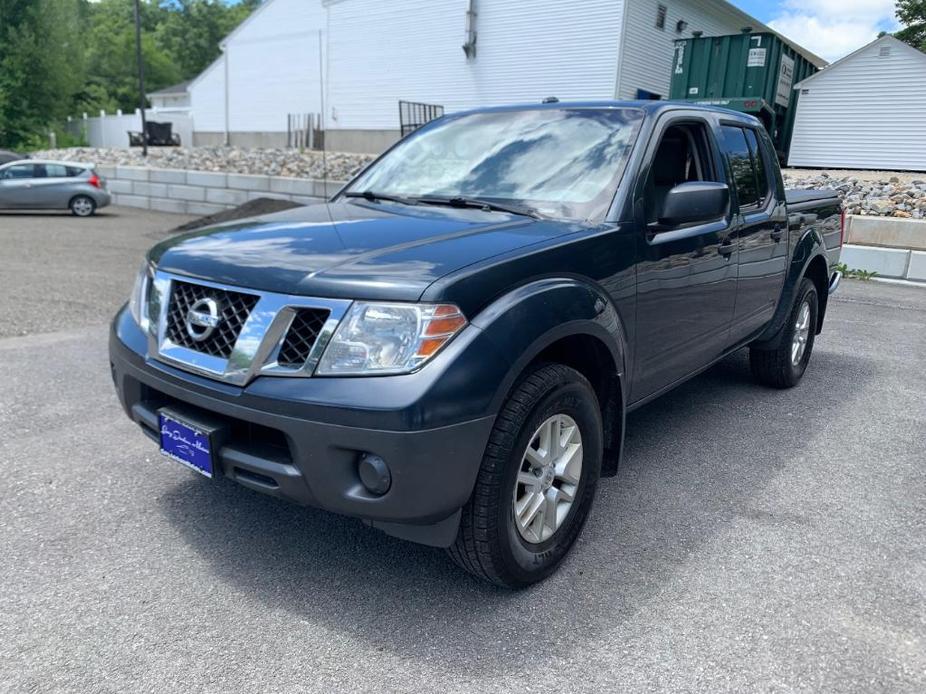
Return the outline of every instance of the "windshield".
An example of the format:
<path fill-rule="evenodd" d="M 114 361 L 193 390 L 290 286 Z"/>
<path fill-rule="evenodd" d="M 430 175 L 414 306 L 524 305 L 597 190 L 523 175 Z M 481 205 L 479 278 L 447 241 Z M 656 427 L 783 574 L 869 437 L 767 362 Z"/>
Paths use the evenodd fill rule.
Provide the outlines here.
<path fill-rule="evenodd" d="M 585 219 L 604 214 L 610 203 L 624 169 L 643 117 L 642 110 L 625 108 L 563 108 L 489 112 L 442 118 L 426 126 L 398 144 L 348 187 L 353 193 L 367 191 L 380 195 L 408 197 L 471 198 L 518 204 L 546 215 Z"/>

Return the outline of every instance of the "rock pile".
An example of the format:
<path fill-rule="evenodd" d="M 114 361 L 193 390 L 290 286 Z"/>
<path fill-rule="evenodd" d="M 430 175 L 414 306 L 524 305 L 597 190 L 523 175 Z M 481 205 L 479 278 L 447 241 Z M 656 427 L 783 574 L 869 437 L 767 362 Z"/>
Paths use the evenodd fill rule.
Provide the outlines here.
<path fill-rule="evenodd" d="M 926 179 L 894 176 L 887 174 L 882 178 L 870 179 L 835 171 L 831 172 L 821 171 L 794 173 L 784 170 L 785 187 L 808 189 L 813 188 L 830 188 L 836 190 L 843 199 L 847 214 L 877 216 L 889 216 L 903 218 L 926 219 Z"/>
<path fill-rule="evenodd" d="M 324 162 L 321 152 L 290 149 L 265 149 L 229 147 L 197 147 L 193 148 L 161 147 L 150 147 L 147 161 L 142 155 L 140 149 L 110 149 L 78 147 L 74 148 L 42 151 L 33 153 L 32 158 L 59 159 L 94 163 L 100 165 L 148 166 L 158 168 L 178 169 L 322 179 L 326 164 L 328 180 L 345 181 L 375 157 L 375 155 L 334 152 L 327 152 Z"/>

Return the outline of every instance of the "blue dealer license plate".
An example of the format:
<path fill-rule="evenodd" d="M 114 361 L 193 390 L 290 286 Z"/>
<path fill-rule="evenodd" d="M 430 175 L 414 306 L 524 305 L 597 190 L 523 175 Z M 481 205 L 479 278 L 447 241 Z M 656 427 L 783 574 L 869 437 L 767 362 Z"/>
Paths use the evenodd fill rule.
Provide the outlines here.
<path fill-rule="evenodd" d="M 213 461 L 210 438 L 209 434 L 204 431 L 160 411 L 159 418 L 161 453 L 173 460 L 182 464 L 208 477 L 213 477 Z"/>

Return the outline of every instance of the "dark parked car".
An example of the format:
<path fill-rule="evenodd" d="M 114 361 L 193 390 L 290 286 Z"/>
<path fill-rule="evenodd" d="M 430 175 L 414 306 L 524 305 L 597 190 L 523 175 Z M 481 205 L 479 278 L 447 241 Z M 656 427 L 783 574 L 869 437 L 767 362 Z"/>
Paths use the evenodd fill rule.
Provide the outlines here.
<path fill-rule="evenodd" d="M 75 216 L 84 217 L 91 216 L 99 208 L 110 205 L 111 199 L 104 179 L 95 172 L 93 165 L 69 162 L 26 160 L 0 166 L 0 209 L 33 209 L 70 210 Z"/>
<path fill-rule="evenodd" d="M 21 160 L 28 159 L 28 156 L 26 155 L 19 154 L 13 151 L 9 150 L 0 149 L 0 165 L 12 162 Z"/>
<path fill-rule="evenodd" d="M 357 517 L 393 536 L 448 549 L 452 559 L 473 574 L 503 586 L 520 587 L 549 575 L 572 546 L 589 513 L 599 477 L 614 475 L 621 460 L 627 414 L 746 345 L 757 381 L 778 388 L 795 386 L 803 376 L 839 275 L 836 266 L 842 241 L 841 202 L 832 192 L 785 192 L 769 137 L 755 118 L 724 110 L 661 102 L 597 102 L 496 108 L 442 117 L 404 139 L 354 179 L 330 203 L 232 223 L 168 240 L 149 251 L 129 303 L 114 319 L 110 345 L 113 379 L 126 412 L 167 456 L 209 477 L 222 475 L 263 493 Z"/>

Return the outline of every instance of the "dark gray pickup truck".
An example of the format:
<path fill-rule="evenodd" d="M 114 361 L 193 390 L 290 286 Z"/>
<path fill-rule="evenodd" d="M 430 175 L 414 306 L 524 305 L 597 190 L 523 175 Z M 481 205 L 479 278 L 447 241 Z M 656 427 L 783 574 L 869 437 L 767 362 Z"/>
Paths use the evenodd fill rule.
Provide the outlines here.
<path fill-rule="evenodd" d="M 325 204 L 214 227 L 165 241 L 148 252 L 129 303 L 113 321 L 110 347 L 112 373 L 123 407 L 166 456 L 208 477 L 224 476 L 256 491 L 359 518 L 388 534 L 442 548 L 463 568 L 496 584 L 518 588 L 541 579 L 556 568 L 583 529 L 600 476 L 614 476 L 621 460 L 626 414 L 746 346 L 757 382 L 779 388 L 795 386 L 803 376 L 839 275 L 836 269 L 843 231 L 840 200 L 828 191 L 785 191 L 770 140 L 758 121 L 741 113 L 665 102 L 553 103 L 463 112 L 434 121 L 398 143 Z"/>

